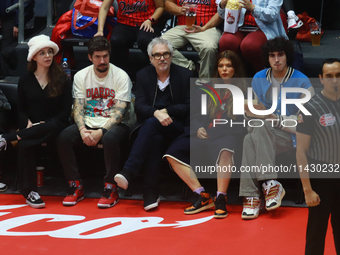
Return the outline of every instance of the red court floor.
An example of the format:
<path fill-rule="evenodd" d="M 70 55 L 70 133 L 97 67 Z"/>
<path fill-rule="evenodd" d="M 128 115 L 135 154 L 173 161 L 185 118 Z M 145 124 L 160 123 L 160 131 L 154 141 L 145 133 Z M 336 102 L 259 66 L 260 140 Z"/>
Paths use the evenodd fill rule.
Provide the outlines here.
<path fill-rule="evenodd" d="M 42 196 L 47 206 L 43 209 L 33 209 L 26 205 L 22 195 L 0 194 L 0 255 L 15 254 L 53 254 L 83 254 L 210 254 L 255 255 L 259 254 L 278 255 L 300 255 L 304 254 L 305 232 L 308 212 L 306 208 L 300 208 L 282 207 L 271 213 L 265 212 L 261 214 L 258 219 L 247 221 L 242 220 L 240 216 L 242 208 L 237 205 L 228 206 L 229 216 L 224 219 L 212 219 L 213 210 L 206 211 L 195 215 L 184 215 L 183 210 L 190 203 L 178 202 L 161 202 L 159 208 L 150 212 L 145 212 L 143 208 L 143 202 L 134 200 L 121 200 L 115 207 L 107 209 L 98 209 L 96 205 L 98 199 L 87 198 L 73 207 L 62 207 L 62 197 Z M 326 242 L 325 255 L 336 255 L 332 236 L 331 227 L 329 227 Z"/>

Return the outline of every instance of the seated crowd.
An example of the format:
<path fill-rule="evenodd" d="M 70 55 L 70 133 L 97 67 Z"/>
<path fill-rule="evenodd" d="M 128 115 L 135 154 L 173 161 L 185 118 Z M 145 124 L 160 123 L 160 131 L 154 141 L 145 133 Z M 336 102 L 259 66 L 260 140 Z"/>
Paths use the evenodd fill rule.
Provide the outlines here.
<path fill-rule="evenodd" d="M 19 145 L 18 171 L 21 181 L 21 193 L 32 208 L 42 208 L 46 205 L 37 192 L 35 159 L 38 145 L 55 139 L 69 189 L 63 201 L 64 206 L 73 206 L 84 198 L 84 189 L 78 169 L 75 152 L 80 146 L 96 146 L 99 142 L 103 144 L 106 173 L 103 184 L 103 194 L 97 205 L 101 208 L 114 207 L 119 200 L 118 188 L 127 189 L 136 175 L 143 173 L 143 188 L 144 210 L 150 210 L 159 207 L 159 184 L 162 159 L 166 159 L 176 173 L 192 190 L 196 198 L 192 205 L 184 210 L 184 214 L 193 214 L 215 207 L 214 218 L 227 218 L 227 193 L 232 171 L 217 172 L 217 190 L 213 197 L 202 185 L 194 172 L 195 160 L 203 158 L 217 166 L 233 167 L 235 150 L 239 144 L 243 144 L 241 166 L 275 166 L 275 155 L 297 148 L 297 163 L 305 167 L 309 162 L 333 164 L 340 164 L 339 144 L 331 140 L 339 140 L 340 126 L 339 106 L 340 88 L 340 59 L 328 59 L 322 66 L 319 79 L 325 88 L 316 95 L 309 79 L 301 72 L 292 68 L 294 57 L 294 47 L 287 37 L 280 15 L 282 1 L 266 0 L 240 0 L 241 14 L 236 33 L 222 33 L 217 26 L 223 21 L 228 0 L 198 3 L 196 23 L 191 30 L 185 26 L 186 1 L 162 0 L 147 1 L 144 16 L 134 13 L 139 19 L 129 21 L 120 3 L 118 13 L 118 24 L 112 32 L 111 43 L 103 36 L 103 24 L 112 0 L 104 0 L 99 15 L 98 33 L 88 43 L 88 57 L 92 64 L 76 73 L 72 84 L 52 57 L 60 50 L 45 34 L 34 37 L 29 40 L 28 67 L 29 72 L 20 78 L 18 86 L 19 131 L 9 133 L 0 125 L 0 149 L 2 156 L 9 142 L 18 141 Z M 302 170 L 301 175 L 307 205 L 311 206 L 307 234 L 307 245 L 311 255 L 316 248 L 323 252 L 323 245 L 315 246 L 318 239 L 322 239 L 331 213 L 335 242 L 339 250 L 339 205 L 333 203 L 339 198 L 340 192 L 336 192 L 331 202 L 326 197 L 340 187 L 339 179 L 323 182 L 309 181 L 309 174 Z M 266 210 L 271 211 L 280 207 L 285 191 L 275 171 L 257 172 L 241 172 L 239 196 L 244 197 L 242 219 L 256 219 L 259 215 L 263 196 Z M 256 73 L 251 82 L 255 98 L 262 110 L 271 110 L 274 101 L 278 105 L 271 113 L 264 116 L 252 115 L 247 110 L 243 115 L 235 114 L 233 92 L 226 88 L 215 88 L 216 84 L 233 84 L 245 94 L 247 90 L 243 60 L 250 64 Z M 137 72 L 134 87 L 126 71 L 126 46 L 136 40 L 141 44 L 141 48 L 152 64 Z M 314 98 L 305 106 L 320 117 L 328 118 L 325 123 L 301 113 L 295 104 L 281 105 L 283 88 L 294 88 L 296 92 L 287 94 L 287 99 L 303 99 L 307 93 Z M 164 10 L 179 17 L 177 25 L 159 37 L 160 28 L 156 26 Z M 189 41 L 197 51 L 200 58 L 198 77 L 192 82 L 197 65 L 177 51 Z M 237 127 L 215 125 L 215 119 L 239 122 L 247 122 L 253 118 L 264 121 L 252 121 L 252 125 Z M 201 99 L 206 93 L 207 88 L 215 92 L 207 100 L 207 114 L 201 114 Z M 122 152 L 128 145 L 130 137 L 135 137 L 127 162 L 122 162 Z M 328 201 L 322 210 L 327 210 L 327 215 L 314 208 L 322 200 Z M 311 221 L 323 214 L 323 222 L 315 226 Z M 324 151 L 338 151 L 330 157 L 321 152 L 319 147 Z M 73 97 L 73 124 L 69 125 Z M 239 28 L 252 27 L 251 33 Z M 283 122 L 299 123 L 287 127 Z M 189 153 L 198 153 L 192 158 Z M 329 186 L 326 192 L 322 186 Z M 321 124 L 328 130 L 323 131 Z"/>

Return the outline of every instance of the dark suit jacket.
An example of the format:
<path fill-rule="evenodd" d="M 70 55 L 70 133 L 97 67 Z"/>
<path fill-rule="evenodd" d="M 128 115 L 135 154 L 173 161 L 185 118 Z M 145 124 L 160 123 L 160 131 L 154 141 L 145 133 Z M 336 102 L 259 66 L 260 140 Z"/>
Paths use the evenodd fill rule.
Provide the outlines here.
<path fill-rule="evenodd" d="M 154 107 L 154 103 L 156 92 L 158 89 L 156 69 L 151 65 L 139 71 L 136 75 L 136 83 L 134 86 L 134 93 L 136 97 L 135 104 L 135 110 L 137 117 L 137 124 L 142 124 L 147 119 L 153 116 L 154 112 L 159 109 Z M 190 113 L 190 79 L 192 76 L 192 72 L 185 68 L 172 64 L 170 65 L 170 85 L 174 104 L 166 108 L 170 117 L 183 123 L 186 121 Z"/>

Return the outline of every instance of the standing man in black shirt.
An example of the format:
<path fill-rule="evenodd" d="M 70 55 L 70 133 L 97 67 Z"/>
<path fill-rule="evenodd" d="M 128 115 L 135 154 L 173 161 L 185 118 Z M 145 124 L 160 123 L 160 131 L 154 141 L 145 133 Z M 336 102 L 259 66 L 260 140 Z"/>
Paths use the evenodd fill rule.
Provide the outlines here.
<path fill-rule="evenodd" d="M 324 89 L 313 97 L 309 102 L 304 105 L 311 115 L 300 114 L 298 119 L 297 132 L 297 162 L 305 196 L 306 203 L 309 209 L 305 255 L 311 254 L 316 255 L 324 253 L 325 238 L 330 214 L 333 231 L 334 241 L 337 254 L 340 254 L 340 146 L 340 60 L 331 58 L 324 61 L 322 67 L 319 77 Z"/>

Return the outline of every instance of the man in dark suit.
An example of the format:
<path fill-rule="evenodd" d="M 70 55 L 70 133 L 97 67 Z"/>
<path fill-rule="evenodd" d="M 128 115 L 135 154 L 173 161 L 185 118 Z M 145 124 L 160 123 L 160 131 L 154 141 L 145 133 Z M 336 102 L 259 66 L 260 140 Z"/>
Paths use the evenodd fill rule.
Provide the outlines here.
<path fill-rule="evenodd" d="M 157 207 L 160 200 L 158 194 L 157 186 L 160 174 L 160 166 L 163 155 L 167 146 L 183 132 L 184 121 L 189 117 L 190 89 L 190 78 L 193 74 L 185 68 L 172 64 L 173 48 L 169 42 L 160 38 L 154 38 L 148 46 L 148 53 L 151 63 L 151 65 L 139 71 L 136 76 L 136 82 L 134 90 L 136 96 L 135 109 L 138 125 L 134 132 L 138 129 L 138 134 L 130 153 L 129 158 L 125 164 L 123 170 L 115 176 L 115 180 L 120 188 L 127 189 L 130 180 L 140 172 L 143 165 L 144 168 L 144 209 L 149 210 Z"/>

